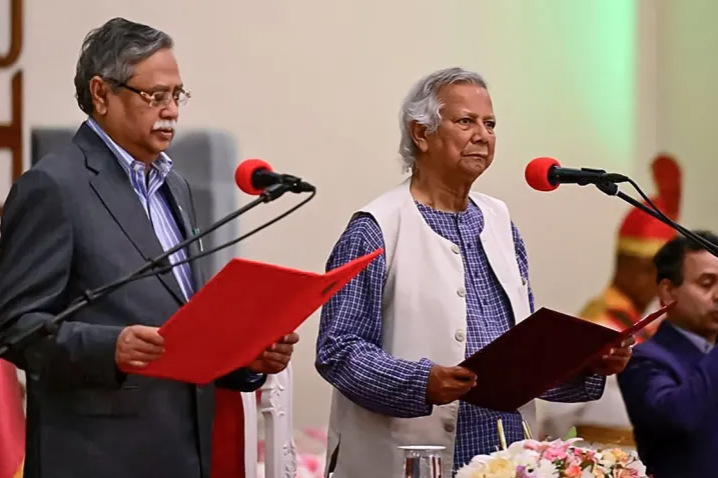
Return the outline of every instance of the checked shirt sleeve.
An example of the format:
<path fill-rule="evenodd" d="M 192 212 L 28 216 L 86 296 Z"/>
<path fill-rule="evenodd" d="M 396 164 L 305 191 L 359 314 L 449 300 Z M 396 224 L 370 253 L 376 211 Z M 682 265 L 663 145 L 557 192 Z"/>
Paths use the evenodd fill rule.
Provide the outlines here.
<path fill-rule="evenodd" d="M 432 408 L 426 401 L 426 391 L 430 369 L 433 365 L 427 358 L 416 362 L 398 359 L 387 354 L 382 348 L 382 295 L 386 272 L 386 258 L 381 254 L 322 308 L 315 366 L 320 375 L 352 401 L 369 410 L 393 417 L 408 418 L 430 415 Z M 361 214 L 353 219 L 333 249 L 327 264 L 328 271 L 384 246 L 381 230 L 371 216 Z"/>

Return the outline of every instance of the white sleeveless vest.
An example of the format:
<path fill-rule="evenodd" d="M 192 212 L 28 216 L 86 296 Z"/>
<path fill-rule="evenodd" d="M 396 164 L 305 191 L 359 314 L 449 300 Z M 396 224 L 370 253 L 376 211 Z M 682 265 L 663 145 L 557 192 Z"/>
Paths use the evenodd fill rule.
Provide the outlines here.
<path fill-rule="evenodd" d="M 383 315 L 382 346 L 387 353 L 395 357 L 417 362 L 424 357 L 439 365 L 450 366 L 457 365 L 465 359 L 466 337 L 466 295 L 464 270 L 459 248 L 433 231 L 424 219 L 415 204 L 407 180 L 361 209 L 376 220 L 383 234 L 387 269 L 382 308 Z M 332 478 L 398 478 L 402 476 L 402 451 L 396 448 L 403 445 L 440 445 L 446 447 L 443 457 L 445 478 L 451 478 L 456 426 L 459 402 L 434 407 L 431 416 L 406 419 L 389 417 L 364 409 L 334 389 L 330 416 L 327 467 L 339 446 Z M 480 239 L 491 266 L 509 299 L 516 322 L 530 315 L 527 285 L 521 277 L 516 259 L 510 218 L 506 205 L 501 201 L 482 194 L 472 193 L 470 197 L 483 212 L 485 223 Z M 536 431 L 535 404 L 531 402 L 520 409 L 532 428 Z M 478 377 L 478 386 L 491 386 Z"/>

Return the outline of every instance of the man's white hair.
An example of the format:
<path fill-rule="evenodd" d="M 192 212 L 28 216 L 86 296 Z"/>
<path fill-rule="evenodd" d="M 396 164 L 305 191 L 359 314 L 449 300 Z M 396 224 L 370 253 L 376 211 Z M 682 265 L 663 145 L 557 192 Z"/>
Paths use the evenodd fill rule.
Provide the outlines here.
<path fill-rule="evenodd" d="M 412 88 L 402 104 L 400 117 L 401 137 L 399 152 L 403 160 L 405 168 L 409 170 L 413 169 L 418 151 L 417 147 L 412 138 L 410 128 L 412 122 L 416 122 L 426 127 L 428 133 L 432 133 L 437 130 L 441 120 L 440 110 L 443 106 L 437 96 L 438 90 L 447 85 L 461 83 L 470 83 L 484 88 L 488 88 L 482 76 L 477 73 L 457 67 L 453 67 L 434 72 L 419 80 Z"/>

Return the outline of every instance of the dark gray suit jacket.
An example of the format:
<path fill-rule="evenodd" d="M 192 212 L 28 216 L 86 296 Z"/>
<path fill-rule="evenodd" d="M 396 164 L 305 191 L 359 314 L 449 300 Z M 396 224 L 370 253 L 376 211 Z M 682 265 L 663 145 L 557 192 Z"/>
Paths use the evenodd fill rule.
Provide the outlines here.
<path fill-rule="evenodd" d="M 170 273 L 130 283 L 73 315 L 59 330 L 56 337 L 40 340 L 11 355 L 9 359 L 28 372 L 28 402 L 26 478 L 209 478 L 214 386 L 200 387 L 182 383 L 119 373 L 114 360 L 115 344 L 122 327 L 135 324 L 161 326 L 185 301 L 174 275 Z M 118 279 L 163 252 L 140 202 L 118 160 L 95 133 L 83 123 L 69 147 L 47 156 L 15 182 L 4 206 L 0 238 L 0 335 L 19 334 L 31 324 L 50 319 L 86 290 L 93 289 Z M 167 178 L 164 190 L 181 230 L 188 236 L 196 225 L 189 185 L 174 171 Z M 256 389 L 262 382 L 251 381 L 249 372 L 241 369 L 223 378 L 219 385 L 245 391 Z M 192 267 L 197 288 L 203 284 L 204 276 L 196 264 Z M 199 253 L 196 245 L 189 248 L 190 256 Z"/>

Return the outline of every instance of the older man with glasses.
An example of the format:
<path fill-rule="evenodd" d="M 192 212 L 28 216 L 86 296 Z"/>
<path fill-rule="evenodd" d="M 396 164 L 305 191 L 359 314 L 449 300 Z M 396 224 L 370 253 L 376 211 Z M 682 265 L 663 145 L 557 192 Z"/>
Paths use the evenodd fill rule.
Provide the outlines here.
<path fill-rule="evenodd" d="M 3 212 L 0 240 L 0 333 L 4 338 L 22 335 L 25 331 L 56 316 L 84 291 L 95 289 L 131 272 L 191 235 L 197 224 L 188 183 L 173 169 L 171 160 L 164 152 L 172 141 L 180 107 L 190 98 L 182 83 L 170 36 L 151 27 L 116 18 L 90 33 L 85 39 L 77 66 L 75 85 L 80 109 L 89 116 L 76 133 L 71 145 L 44 158 L 13 185 Z M 214 385 L 245 391 L 257 390 L 267 374 L 284 370 L 298 337 L 291 333 L 245 368 L 234 371 L 206 387 L 124 373 L 134 368 L 142 368 L 163 354 L 165 344 L 157 329 L 203 285 L 204 278 L 198 266 L 184 263 L 167 273 L 130 283 L 75 313 L 51 338 L 32 341 L 7 357 L 28 373 L 26 478 L 197 478 L 209 476 Z M 191 245 L 169 256 L 174 265 L 199 253 Z"/>

